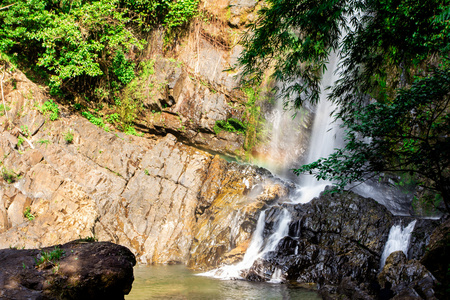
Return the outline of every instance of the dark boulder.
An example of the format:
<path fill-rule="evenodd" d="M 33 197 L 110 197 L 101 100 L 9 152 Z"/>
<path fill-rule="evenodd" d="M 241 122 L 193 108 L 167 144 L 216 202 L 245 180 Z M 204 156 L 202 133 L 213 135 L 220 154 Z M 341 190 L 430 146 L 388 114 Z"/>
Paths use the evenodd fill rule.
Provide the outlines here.
<path fill-rule="evenodd" d="M 391 290 L 394 297 L 394 299 L 436 299 L 434 288 L 435 288 L 437 282 L 435 278 L 418 260 L 412 259 L 408 261 L 405 254 L 401 251 L 397 251 L 390 254 L 386 261 L 385 265 L 378 276 L 378 280 L 383 290 Z"/>
<path fill-rule="evenodd" d="M 134 254 L 125 247 L 108 242 L 87 242 L 80 240 L 61 245 L 40 249 L 0 249 L 0 299 L 124 299 L 124 295 L 129 293 L 134 279 L 133 274 L 133 267 L 136 263 Z"/>
<path fill-rule="evenodd" d="M 331 297 L 335 293 L 357 299 L 369 299 L 377 294 L 379 289 L 373 288 L 376 283 L 376 277 L 379 270 L 380 258 L 391 227 L 395 221 L 395 217 L 384 207 L 372 199 L 359 196 L 351 192 L 346 192 L 341 194 L 330 194 L 324 193 L 319 197 L 304 205 L 292 205 L 286 204 L 270 208 L 266 213 L 266 225 L 264 235 L 266 239 L 276 229 L 279 216 L 283 210 L 288 210 L 292 219 L 289 229 L 289 236 L 283 238 L 278 244 L 277 248 L 256 261 L 252 267 L 244 274 L 245 278 L 255 281 L 266 281 L 272 279 L 276 271 L 277 280 L 293 280 L 303 283 L 316 283 L 323 289 L 325 298 Z"/>
<path fill-rule="evenodd" d="M 378 275 L 378 280 L 383 290 L 391 290 L 394 297 L 394 299 L 437 299 L 434 290 L 437 282 L 433 275 L 417 260 L 413 259 L 408 261 L 405 254 L 401 251 L 397 251 L 390 254 L 387 259 L 382 271 Z"/>
<path fill-rule="evenodd" d="M 430 241 L 427 246 L 427 250 L 421 261 L 421 262 L 435 277 L 441 283 L 436 290 L 439 299 L 444 299 L 448 298 L 450 291 L 450 217 L 445 221 L 442 224 L 434 230 L 431 236 Z"/>

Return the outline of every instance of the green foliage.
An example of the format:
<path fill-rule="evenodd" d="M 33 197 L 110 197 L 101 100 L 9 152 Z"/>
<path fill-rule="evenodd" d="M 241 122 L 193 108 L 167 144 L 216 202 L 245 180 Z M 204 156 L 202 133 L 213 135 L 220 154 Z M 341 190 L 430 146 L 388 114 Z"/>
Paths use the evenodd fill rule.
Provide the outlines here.
<path fill-rule="evenodd" d="M 332 52 L 339 51 L 343 60 L 340 66 L 341 78 L 334 87 L 330 98 L 343 105 L 343 112 L 354 109 L 353 104 L 364 102 L 369 94 L 381 101 L 395 98 L 395 88 L 401 87 L 416 74 L 420 74 L 423 70 L 422 64 L 429 60 L 430 56 L 442 54 L 448 48 L 449 22 L 445 17 L 448 11 L 448 2 L 439 0 L 425 1 L 410 0 L 344 1 L 324 0 L 317 1 L 307 0 L 294 1 L 286 0 L 268 0 L 268 5 L 259 12 L 259 17 L 244 37 L 243 42 L 245 49 L 239 61 L 245 66 L 243 74 L 246 82 L 252 84 L 261 81 L 266 70 L 273 68 L 274 76 L 278 81 L 290 83 L 281 88 L 281 93 L 298 108 L 305 101 L 316 103 L 319 98 L 321 76 Z"/>
<path fill-rule="evenodd" d="M 50 144 L 50 140 L 46 139 L 41 139 L 36 142 L 42 145 L 43 144 L 47 145 Z"/>
<path fill-rule="evenodd" d="M 129 125 L 133 123 L 137 115 L 138 107 L 131 95 L 130 89 L 126 89 L 124 92 L 123 96 L 121 99 L 121 104 L 116 109 L 118 112 L 119 117 L 121 125 L 124 130 Z"/>
<path fill-rule="evenodd" d="M 112 69 L 115 75 L 116 75 L 120 82 L 126 85 L 134 79 L 135 75 L 134 71 L 135 65 L 135 64 L 126 59 L 124 53 L 121 51 L 117 51 L 112 63 Z"/>
<path fill-rule="evenodd" d="M 262 124 L 261 117 L 261 113 L 260 108 L 257 102 L 259 95 L 260 90 L 248 87 L 243 89 L 244 92 L 247 96 L 247 100 L 245 113 L 247 122 L 246 127 L 246 134 L 244 146 L 245 150 L 249 153 L 252 149 L 257 143 L 258 137 L 258 132 L 261 131 Z"/>
<path fill-rule="evenodd" d="M 97 242 L 98 240 L 95 236 L 94 234 L 94 236 L 90 236 L 82 238 L 83 237 L 79 236 L 79 240 L 78 241 L 91 243 L 93 242 Z"/>
<path fill-rule="evenodd" d="M 27 125 L 23 126 L 21 126 L 21 130 L 24 135 L 24 136 L 29 137 L 30 137 L 30 134 L 29 129 Z"/>
<path fill-rule="evenodd" d="M 44 115 L 48 115 L 50 116 L 50 120 L 53 121 L 57 120 L 59 117 L 59 108 L 57 104 L 52 100 L 47 100 L 43 105 L 39 107 L 39 109 Z"/>
<path fill-rule="evenodd" d="M 72 130 L 69 130 L 64 133 L 64 138 L 66 142 L 70 144 L 71 142 L 72 144 L 74 136 Z"/>
<path fill-rule="evenodd" d="M 217 120 L 215 124 L 214 129 L 215 133 L 218 134 L 223 130 L 240 134 L 245 134 L 246 128 L 247 128 L 245 124 L 244 124 L 240 121 L 234 118 L 230 118 L 226 120 Z"/>
<path fill-rule="evenodd" d="M 239 60 L 244 66 L 243 74 L 247 84 L 257 87 L 264 77 L 264 72 L 270 68 L 274 69 L 274 76 L 278 81 L 292 83 L 282 88 L 281 93 L 287 97 L 291 96 L 295 97 L 294 104 L 297 108 L 306 100 L 316 103 L 319 98 L 321 74 L 328 60 L 329 54 L 339 46 L 340 25 L 345 24 L 344 12 L 348 14 L 351 10 L 346 1 L 310 1 L 268 0 L 268 5 L 260 10 L 258 20 L 253 24 L 243 39 L 245 50 Z"/>
<path fill-rule="evenodd" d="M 81 112 L 83 113 L 81 114 L 93 124 L 99 127 L 104 129 L 105 131 L 109 131 L 104 122 L 102 118 L 98 117 L 87 111 Z"/>
<path fill-rule="evenodd" d="M 119 121 L 119 117 L 118 113 L 112 113 L 114 114 L 110 114 L 107 118 L 107 121 L 112 124 L 114 124 L 118 122 Z"/>
<path fill-rule="evenodd" d="M 5 113 L 5 111 L 8 111 L 12 109 L 10 107 L 6 105 L 0 104 L 0 116 L 3 116 Z"/>
<path fill-rule="evenodd" d="M 0 32 L 1 39 L 0 50 L 9 53 L 19 50 L 24 52 L 17 59 L 34 63 L 50 74 L 49 79 L 52 93 L 55 93 L 72 78 L 95 77 L 102 75 L 108 66 L 103 63 L 108 60 L 108 54 L 120 49 L 127 49 L 134 45 L 142 48 L 142 44 L 126 26 L 129 21 L 124 12 L 118 8 L 118 1 L 86 1 L 62 2 L 60 7 L 44 0 L 36 0 L 32 1 L 20 0 L 6 11 L 0 11 L 0 17 L 6 26 L 2 26 Z"/>
<path fill-rule="evenodd" d="M 19 179 L 19 175 L 12 170 L 9 170 L 4 167 L 2 167 L 1 175 L 4 180 L 9 183 L 13 183 Z"/>
<path fill-rule="evenodd" d="M 44 265 L 56 266 L 57 262 L 61 259 L 61 257 L 65 255 L 65 251 L 61 249 L 57 246 L 55 246 L 54 250 L 50 251 L 51 252 L 41 251 L 40 253 L 35 259 L 36 268 L 41 266 Z"/>
<path fill-rule="evenodd" d="M 31 207 L 30 206 L 26 207 L 26 208 L 24 212 L 24 217 L 30 221 L 32 221 L 36 218 L 35 217 L 31 212 Z"/>
<path fill-rule="evenodd" d="M 143 133 L 138 133 L 135 128 L 134 126 L 130 125 L 125 125 L 124 129 L 124 133 L 128 135 L 132 135 L 142 137 L 143 135 Z"/>
<path fill-rule="evenodd" d="M 25 141 L 23 137 L 21 136 L 18 137 L 17 147 L 20 148 L 24 141 Z"/>
<path fill-rule="evenodd" d="M 125 54 L 142 50 L 146 42 L 137 37 L 142 35 L 141 30 L 150 30 L 163 26 L 167 31 L 168 36 L 175 37 L 178 29 L 185 26 L 197 13 L 199 0 L 83 0 L 55 2 L 44 0 L 5 0 L 3 4 L 15 4 L 0 12 L 0 51 L 5 53 L 12 62 L 20 65 L 33 75 L 45 80 L 50 86 L 50 92 L 56 95 L 84 93 L 102 100 L 113 96 L 114 88 L 111 83 L 116 80 L 125 86 L 134 78 L 134 64 L 125 58 Z"/>
<path fill-rule="evenodd" d="M 164 23 L 166 27 L 170 30 L 174 28 L 182 26 L 186 24 L 194 17 L 198 14 L 198 8 L 199 0 L 184 0 L 174 1 L 162 0 L 163 5 L 167 7 L 168 12 L 164 19 Z"/>

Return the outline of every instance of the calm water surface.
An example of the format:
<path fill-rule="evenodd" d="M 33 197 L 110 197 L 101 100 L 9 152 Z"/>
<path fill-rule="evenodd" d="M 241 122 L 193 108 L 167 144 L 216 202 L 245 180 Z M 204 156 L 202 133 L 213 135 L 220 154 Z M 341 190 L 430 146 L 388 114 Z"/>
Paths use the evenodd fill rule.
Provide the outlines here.
<path fill-rule="evenodd" d="M 257 299 L 300 299 L 304 300 L 315 299 L 321 299 L 316 292 L 285 284 L 257 283 L 237 280 L 233 281 L 222 280 L 200 276 L 195 276 L 195 273 L 191 271 L 184 266 L 176 265 L 171 266 L 138 266 L 134 268 L 134 274 L 135 278 L 132 290 L 124 299 L 129 300 L 160 299 L 215 299 L 222 300 L 234 299 L 238 300 Z"/>

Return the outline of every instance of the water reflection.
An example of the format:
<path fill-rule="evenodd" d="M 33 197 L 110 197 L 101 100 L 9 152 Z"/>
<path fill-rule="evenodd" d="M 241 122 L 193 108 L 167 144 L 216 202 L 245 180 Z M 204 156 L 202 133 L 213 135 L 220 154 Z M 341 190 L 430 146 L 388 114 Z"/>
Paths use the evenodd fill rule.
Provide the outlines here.
<path fill-rule="evenodd" d="M 291 285 L 283 284 L 257 283 L 237 280 L 233 281 L 227 280 L 222 280 L 200 276 L 195 276 L 193 272 L 181 265 L 171 266 L 139 266 L 135 267 L 134 272 L 135 279 L 132 290 L 124 299 L 129 300 L 160 299 L 221 299 L 225 300 L 270 299 L 300 299 L 305 300 L 314 299 L 321 299 L 315 292 Z"/>

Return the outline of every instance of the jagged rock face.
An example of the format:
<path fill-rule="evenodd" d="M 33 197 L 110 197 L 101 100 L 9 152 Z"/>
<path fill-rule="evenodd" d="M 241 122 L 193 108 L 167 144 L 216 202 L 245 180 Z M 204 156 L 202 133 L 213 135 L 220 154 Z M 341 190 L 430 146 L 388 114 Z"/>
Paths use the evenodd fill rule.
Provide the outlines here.
<path fill-rule="evenodd" d="M 414 259 L 407 261 L 406 255 L 401 250 L 390 254 L 383 269 L 378 276 L 378 280 L 382 288 L 381 293 L 392 296 L 395 296 L 394 299 L 437 299 L 434 290 L 437 282 L 433 275 L 418 261 Z"/>
<path fill-rule="evenodd" d="M 0 298 L 5 299 L 124 299 L 124 295 L 129 293 L 134 280 L 133 273 L 133 267 L 136 263 L 134 255 L 125 247 L 106 242 L 98 242 L 88 243 L 81 241 L 75 241 L 62 245 L 41 249 L 29 249 L 25 250 L 9 249 L 0 250 L 0 292 Z M 52 258 L 48 255 L 54 253 Z M 42 254 L 47 254 L 47 258 Z"/>
<path fill-rule="evenodd" d="M 269 209 L 266 216 L 266 225 L 265 236 L 269 235 L 275 226 L 276 217 L 282 209 L 286 209 L 291 213 L 292 219 L 289 229 L 289 236 L 282 239 L 275 251 L 269 252 L 267 256 L 256 261 L 246 275 L 249 280 L 265 281 L 269 280 L 277 269 L 282 271 L 280 276 L 286 280 L 294 280 L 306 283 L 314 282 L 322 285 L 338 285 L 344 277 L 349 277 L 358 284 L 375 279 L 378 272 L 380 257 L 394 219 L 391 213 L 372 199 L 364 198 L 350 192 L 338 195 L 323 194 L 306 205 L 285 205 L 281 207 L 276 206 Z"/>
<path fill-rule="evenodd" d="M 195 227 L 193 244 L 190 253 L 189 266 L 196 269 L 206 270 L 224 264 L 231 264 L 241 260 L 248 246 L 260 212 L 266 205 L 287 196 L 288 190 L 281 182 L 264 181 L 264 175 L 268 176 L 267 172 L 250 166 L 228 165 L 215 157 L 208 171 L 209 176 L 201 190 L 200 201 L 197 211 L 197 223 Z"/>
<path fill-rule="evenodd" d="M 136 122 L 141 131 L 159 135 L 170 133 L 186 144 L 192 145 L 207 150 L 234 156 L 242 150 L 244 139 L 242 134 L 223 132 L 217 135 L 214 131 L 214 127 L 217 120 L 225 120 L 231 117 L 242 119 L 242 109 L 233 107 L 233 101 L 237 102 L 235 92 L 231 90 L 236 87 L 236 81 L 227 89 L 216 82 L 214 87 L 205 79 L 191 75 L 177 63 L 161 57 L 156 56 L 154 66 L 154 74 L 150 74 L 146 81 L 151 82 L 156 86 L 152 89 L 145 90 L 143 85 L 138 93 L 140 97 L 137 101 L 142 100 L 145 108 Z M 202 46 L 212 52 L 216 51 L 211 45 L 202 43 Z M 210 64 L 203 67 L 209 70 L 215 69 Z M 225 54 L 219 51 L 217 55 L 221 58 Z M 225 68 L 221 63 L 218 70 Z M 159 88 L 160 83 L 165 87 L 163 89 Z M 211 61 L 204 59 L 205 62 Z"/>
<path fill-rule="evenodd" d="M 443 221 L 441 225 L 434 230 L 432 234 L 424 256 L 422 257 L 420 262 L 432 273 L 441 284 L 436 289 L 439 299 L 444 299 L 448 296 L 450 284 L 450 219 L 447 219 Z"/>
<path fill-rule="evenodd" d="M 442 222 L 441 220 L 427 219 L 416 219 L 404 217 L 404 224 L 411 221 L 416 220 L 416 223 L 410 239 L 409 247 L 407 255 L 408 259 L 413 259 L 420 260 L 427 253 L 427 249 L 431 240 L 432 235 L 435 229 L 439 227 Z"/>
<path fill-rule="evenodd" d="M 33 91 L 33 99 L 28 99 L 7 85 L 6 100 L 11 109 L 8 114 L 0 117 L 0 140 L 3 168 L 15 175 L 11 183 L 0 177 L 0 247 L 42 247 L 94 235 L 101 240 L 114 242 L 129 247 L 142 263 L 187 263 L 192 255 L 192 265 L 207 266 L 215 265 L 210 259 L 199 258 L 195 250 L 189 251 L 194 241 L 197 251 L 203 251 L 213 239 L 222 236 L 220 251 L 211 249 L 211 255 L 220 261 L 227 252 L 229 260 L 244 253 L 259 211 L 265 204 L 286 195 L 286 190 L 279 182 L 266 180 L 270 173 L 251 166 L 242 166 L 181 143 L 171 133 L 157 140 L 128 136 L 119 132 L 107 132 L 84 119 L 62 108 L 61 118 L 53 123 L 35 108 L 48 99 L 43 93 L 20 73 L 13 75 L 18 77 L 17 90 L 29 89 Z M 73 141 L 69 144 L 63 136 L 70 130 L 73 134 Z M 27 142 L 19 143 L 19 137 L 26 138 Z"/>

